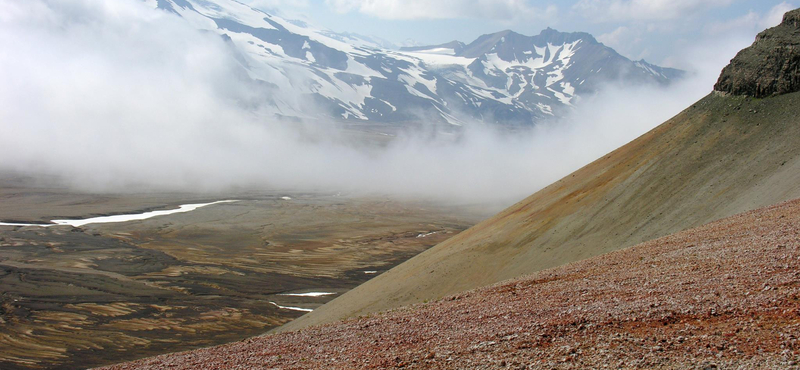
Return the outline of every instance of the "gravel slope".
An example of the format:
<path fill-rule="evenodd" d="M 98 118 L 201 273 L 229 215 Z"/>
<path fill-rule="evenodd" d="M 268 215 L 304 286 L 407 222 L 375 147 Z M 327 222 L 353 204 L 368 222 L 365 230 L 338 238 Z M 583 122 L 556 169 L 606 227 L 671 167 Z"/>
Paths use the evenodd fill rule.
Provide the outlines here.
<path fill-rule="evenodd" d="M 800 9 L 787 13 L 781 25 L 761 33 L 757 41 L 734 58 L 722 74 L 717 92 L 710 94 L 653 130 L 530 196 L 515 205 L 354 289 L 312 312 L 275 330 L 290 331 L 431 300 L 617 250 L 736 214 L 800 197 L 800 92 L 794 92 L 800 84 L 800 13 Z M 765 99 L 750 99 L 748 85 L 754 85 L 760 96 L 778 94 Z M 726 88 L 729 82 L 739 87 Z"/>
<path fill-rule="evenodd" d="M 756 99 L 711 94 L 650 132 L 543 189 L 515 205 L 359 286 L 316 310 L 280 327 L 278 331 L 289 331 L 432 300 L 628 247 L 736 214 L 800 197 L 800 92 L 764 99 Z"/>
<path fill-rule="evenodd" d="M 287 333 L 258 337 L 227 345 L 183 353 L 173 354 L 112 366 L 107 369 L 273 369 L 430 368 L 463 369 L 518 368 L 798 368 L 800 353 L 800 199 L 731 217 L 629 248 L 432 302 L 408 307 L 378 315 Z"/>

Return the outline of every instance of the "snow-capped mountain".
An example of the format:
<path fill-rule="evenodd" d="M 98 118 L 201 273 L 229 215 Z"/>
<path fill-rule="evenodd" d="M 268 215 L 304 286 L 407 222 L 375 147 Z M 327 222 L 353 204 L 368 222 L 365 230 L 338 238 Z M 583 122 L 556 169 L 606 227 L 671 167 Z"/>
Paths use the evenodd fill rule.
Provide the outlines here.
<path fill-rule="evenodd" d="M 531 37 L 507 31 L 482 36 L 468 45 L 457 41 L 441 45 L 390 50 L 383 40 L 351 34 L 344 34 L 314 28 L 302 22 L 288 20 L 255 9 L 233 0 L 148 0 L 154 7 L 180 16 L 197 28 L 218 33 L 233 45 L 250 77 L 272 91 L 265 98 L 273 103 L 276 115 L 292 117 L 352 120 L 391 123 L 428 121 L 455 124 L 476 120 L 514 124 L 528 124 L 544 118 L 558 115 L 576 104 L 581 95 L 594 93 L 601 83 L 612 80 L 666 84 L 681 75 L 680 71 L 651 65 L 643 61 L 633 62 L 600 43 L 587 33 L 563 33 L 550 29 Z"/>
<path fill-rule="evenodd" d="M 448 43 L 438 45 L 428 46 L 411 46 L 401 47 L 399 51 L 410 52 L 419 52 L 433 54 L 456 55 L 460 55 L 466 45 L 462 42 L 455 40 Z"/>

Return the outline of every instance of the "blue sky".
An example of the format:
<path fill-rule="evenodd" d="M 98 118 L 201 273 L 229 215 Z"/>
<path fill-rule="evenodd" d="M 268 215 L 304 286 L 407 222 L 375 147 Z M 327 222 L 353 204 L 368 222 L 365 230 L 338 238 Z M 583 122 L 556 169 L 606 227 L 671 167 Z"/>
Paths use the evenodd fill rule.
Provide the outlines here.
<path fill-rule="evenodd" d="M 422 44 L 434 44 L 457 40 L 468 43 L 483 34 L 509 29 L 528 35 L 538 34 L 543 28 L 550 27 L 563 31 L 583 31 L 588 32 L 629 58 L 646 60 L 664 65 L 679 67 L 687 63 L 680 58 L 686 48 L 697 47 L 698 43 L 719 44 L 734 39 L 752 39 L 757 32 L 778 22 L 782 13 L 800 6 L 800 0 L 571 0 L 565 1 L 543 0 L 295 0 L 242 0 L 260 9 L 279 12 L 284 16 L 305 20 L 317 26 L 340 32 L 350 32 L 381 37 L 395 43 L 401 43 L 410 39 Z"/>

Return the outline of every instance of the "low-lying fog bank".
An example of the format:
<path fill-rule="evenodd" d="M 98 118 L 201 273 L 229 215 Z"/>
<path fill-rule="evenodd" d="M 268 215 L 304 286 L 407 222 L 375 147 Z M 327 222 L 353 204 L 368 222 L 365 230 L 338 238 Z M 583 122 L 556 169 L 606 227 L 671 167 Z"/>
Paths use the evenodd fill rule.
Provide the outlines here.
<path fill-rule="evenodd" d="M 219 37 L 196 31 L 176 17 L 154 12 L 138 2 L 110 2 L 102 0 L 62 3 L 39 0 L 20 2 L 0 0 L 4 13 L 0 28 L 0 74 L 0 99 L 6 103 L 0 111 L 0 170 L 16 171 L 37 176 L 53 176 L 75 188 L 94 192 L 137 191 L 219 191 L 237 188 L 266 188 L 341 191 L 453 201 L 510 203 L 528 195 L 650 129 L 709 92 L 719 70 L 742 47 L 753 41 L 750 32 L 732 33 L 726 42 L 705 43 L 702 38 L 682 52 L 685 60 L 675 60 L 673 65 L 694 72 L 688 79 L 667 88 L 647 86 L 634 87 L 608 86 L 600 95 L 582 100 L 571 117 L 559 121 L 511 131 L 476 123 L 445 133 L 420 129 L 400 130 L 390 125 L 376 131 L 399 133 L 395 137 L 336 129 L 333 123 L 278 122 L 237 67 L 239 62 Z M 357 140 L 380 140 L 382 145 L 352 145 Z"/>

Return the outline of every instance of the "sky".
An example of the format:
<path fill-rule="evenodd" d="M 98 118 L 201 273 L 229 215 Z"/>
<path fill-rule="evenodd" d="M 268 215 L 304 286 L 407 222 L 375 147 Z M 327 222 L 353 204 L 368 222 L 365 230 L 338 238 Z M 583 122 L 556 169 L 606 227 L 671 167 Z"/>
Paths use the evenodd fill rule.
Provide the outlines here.
<path fill-rule="evenodd" d="M 285 16 L 305 20 L 316 26 L 339 32 L 350 32 L 379 37 L 400 45 L 409 40 L 425 45 L 438 44 L 456 40 L 468 43 L 481 35 L 508 29 L 527 35 L 534 35 L 549 27 L 565 32 L 588 32 L 623 55 L 634 60 L 645 59 L 651 63 L 680 68 L 690 63 L 680 58 L 681 50 L 692 45 L 699 38 L 714 38 L 733 33 L 752 35 L 774 23 L 786 11 L 800 6 L 797 0 L 505 0 L 242 0 L 252 6 L 268 11 L 276 11 Z"/>
<path fill-rule="evenodd" d="M 693 2 L 682 0 L 582 0 L 567 4 L 526 3 L 521 0 L 445 0 L 437 2 L 398 2 L 342 0 L 286 6 L 282 8 L 305 12 L 331 29 L 439 42 L 454 38 L 467 40 L 477 34 L 510 27 L 529 35 L 548 25 L 564 30 L 588 30 L 625 53 L 652 49 L 664 61 L 686 66 L 691 76 L 666 86 L 604 85 L 596 95 L 583 97 L 575 110 L 558 122 L 533 125 L 529 130 L 510 133 L 487 125 L 468 125 L 457 138 L 410 132 L 381 148 L 357 146 L 325 122 L 287 125 L 266 113 L 269 103 L 242 70 L 237 54 L 218 35 L 193 28 L 189 22 L 153 7 L 154 2 L 107 0 L 0 0 L 0 133 L 0 175 L 10 172 L 56 179 L 76 189 L 91 192 L 146 191 L 222 191 L 245 188 L 360 193 L 452 201 L 513 203 L 652 129 L 711 92 L 721 69 L 764 28 L 776 25 L 793 3 L 720 0 Z M 532 9 L 542 8 L 547 18 Z M 490 19 L 476 18 L 476 11 Z"/>

